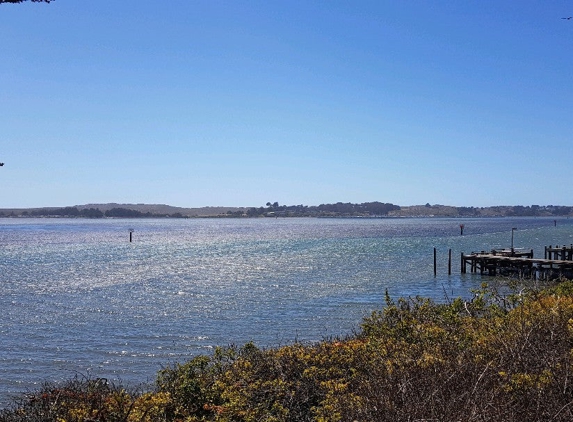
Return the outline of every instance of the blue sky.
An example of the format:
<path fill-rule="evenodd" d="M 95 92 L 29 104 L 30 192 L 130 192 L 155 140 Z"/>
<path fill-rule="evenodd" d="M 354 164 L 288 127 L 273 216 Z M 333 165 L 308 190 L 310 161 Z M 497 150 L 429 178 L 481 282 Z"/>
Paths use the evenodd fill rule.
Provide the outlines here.
<path fill-rule="evenodd" d="M 217 206 L 260 206 L 269 201 L 286 205 L 378 201 L 404 205 L 432 203 L 462 206 L 518 205 L 573 205 L 572 161 L 573 155 L 573 23 L 573 1 L 317 1 L 59 0 L 49 3 L 0 4 L 0 163 L 0 208 L 62 206 L 90 203 L 161 203 L 186 207 Z"/>

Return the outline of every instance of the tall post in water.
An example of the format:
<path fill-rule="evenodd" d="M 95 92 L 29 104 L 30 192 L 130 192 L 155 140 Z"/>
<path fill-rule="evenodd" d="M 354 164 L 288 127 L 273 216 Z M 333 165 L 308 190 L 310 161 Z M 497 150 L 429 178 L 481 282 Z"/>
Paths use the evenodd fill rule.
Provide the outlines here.
<path fill-rule="evenodd" d="M 449 248 L 448 265 L 448 275 L 451 275 L 451 267 L 452 261 L 451 263 L 452 257 L 452 250 L 450 249 Z"/>
<path fill-rule="evenodd" d="M 437 273 L 437 264 L 436 253 L 436 249 L 434 246 L 434 277 L 436 277 Z"/>
<path fill-rule="evenodd" d="M 132 236 L 134 229 L 129 229 L 129 241 L 131 244 L 132 240 Z"/>

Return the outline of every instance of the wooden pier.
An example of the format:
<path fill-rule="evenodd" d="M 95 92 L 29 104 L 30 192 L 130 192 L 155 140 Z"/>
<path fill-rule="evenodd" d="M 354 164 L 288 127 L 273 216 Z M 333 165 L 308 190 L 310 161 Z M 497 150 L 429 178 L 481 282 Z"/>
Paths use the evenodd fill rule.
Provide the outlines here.
<path fill-rule="evenodd" d="M 468 267 L 471 273 L 478 273 L 491 276 L 500 275 L 524 278 L 545 279 L 552 279 L 562 277 L 573 278 L 573 245 L 569 247 L 550 246 L 545 248 L 545 258 L 533 258 L 533 250 L 526 252 L 513 249 L 492 250 L 491 252 L 473 252 L 470 254 L 461 253 L 461 273 L 467 273 Z"/>
<path fill-rule="evenodd" d="M 573 260 L 573 243 L 569 247 L 565 246 L 560 247 L 557 245 L 554 247 L 550 246 L 545 248 L 545 258 L 548 259 L 565 260 L 569 261 Z"/>

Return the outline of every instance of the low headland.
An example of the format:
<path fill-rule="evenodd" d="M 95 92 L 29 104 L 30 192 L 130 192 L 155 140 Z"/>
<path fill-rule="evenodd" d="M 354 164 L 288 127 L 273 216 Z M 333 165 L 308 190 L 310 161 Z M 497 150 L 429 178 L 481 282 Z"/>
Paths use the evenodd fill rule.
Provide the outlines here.
<path fill-rule="evenodd" d="M 386 306 L 363 320 L 359 331 L 345 338 L 328 339 L 312 344 L 296 344 L 263 350 L 252 343 L 216 348 L 211 355 L 202 355 L 160 370 L 154 388 L 126 387 L 103 378 L 78 377 L 59 384 L 45 384 L 42 388 L 14 398 L 12 406 L 0 412 L 0 422 L 49 421 L 149 421 L 389 421 L 573 421 L 573 281 L 561 280 L 542 286 L 522 285 L 517 281 L 502 285 L 483 285 L 470 300 L 453 299 L 441 304 L 419 297 L 394 300 L 386 294 Z"/>
<path fill-rule="evenodd" d="M 160 204 L 92 204 L 58 207 L 0 209 L 0 217 L 50 217 L 83 218 L 247 218 L 272 217 L 413 217 L 568 217 L 573 215 L 573 206 L 539 205 L 521 206 L 461 207 L 433 204 L 402 206 L 374 201 L 357 204 L 340 202 L 332 204 L 308 205 L 281 205 L 276 202 L 257 207 L 214 207 L 186 208 Z"/>

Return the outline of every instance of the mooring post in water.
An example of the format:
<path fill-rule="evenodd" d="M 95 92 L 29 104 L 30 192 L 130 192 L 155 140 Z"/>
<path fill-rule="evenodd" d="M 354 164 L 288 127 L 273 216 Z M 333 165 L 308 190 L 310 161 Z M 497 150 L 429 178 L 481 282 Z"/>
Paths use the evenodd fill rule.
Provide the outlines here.
<path fill-rule="evenodd" d="M 463 235 L 464 228 L 464 224 L 460 224 L 460 235 Z"/>
<path fill-rule="evenodd" d="M 131 244 L 132 241 L 132 236 L 134 229 L 129 229 L 129 240 Z"/>
<path fill-rule="evenodd" d="M 452 261 L 451 263 L 452 255 L 452 250 L 450 249 L 449 248 L 448 265 L 448 275 L 451 275 L 451 267 Z"/>
<path fill-rule="evenodd" d="M 436 260 L 437 255 L 436 248 L 434 248 L 434 276 L 438 275 L 437 274 L 437 258 Z"/>

